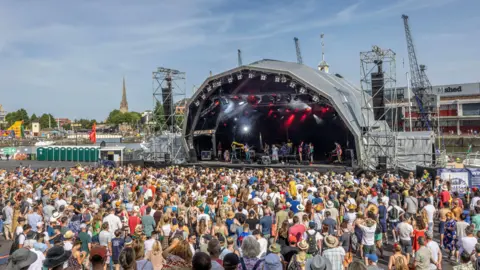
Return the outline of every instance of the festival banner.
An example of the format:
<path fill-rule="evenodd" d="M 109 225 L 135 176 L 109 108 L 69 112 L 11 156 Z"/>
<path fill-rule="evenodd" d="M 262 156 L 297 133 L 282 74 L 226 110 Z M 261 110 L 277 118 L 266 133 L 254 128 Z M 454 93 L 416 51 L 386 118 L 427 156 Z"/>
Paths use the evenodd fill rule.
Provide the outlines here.
<path fill-rule="evenodd" d="M 480 189 L 480 168 L 468 168 L 468 170 L 470 173 L 471 174 L 470 179 L 470 187 L 479 187 Z"/>
<path fill-rule="evenodd" d="M 451 192 L 457 192 L 461 195 L 467 193 L 469 186 L 471 186 L 470 177 L 470 171 L 466 169 L 438 169 L 437 175 L 439 175 L 445 182 L 445 180 L 450 182 L 451 184 Z"/>

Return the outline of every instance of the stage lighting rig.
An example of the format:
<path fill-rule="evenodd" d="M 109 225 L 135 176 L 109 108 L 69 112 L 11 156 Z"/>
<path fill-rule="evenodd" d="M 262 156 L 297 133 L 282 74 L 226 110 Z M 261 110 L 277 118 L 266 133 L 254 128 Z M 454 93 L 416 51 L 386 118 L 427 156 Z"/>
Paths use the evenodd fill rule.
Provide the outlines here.
<path fill-rule="evenodd" d="M 306 94 L 307 92 L 306 88 L 305 87 L 301 87 L 299 91 L 300 94 Z"/>
<path fill-rule="evenodd" d="M 286 83 L 287 82 L 287 78 L 284 76 L 282 76 L 281 79 L 281 83 Z"/>
<path fill-rule="evenodd" d="M 230 83 L 233 83 L 233 77 L 231 76 L 227 79 L 228 83 L 232 84 Z"/>
<path fill-rule="evenodd" d="M 254 78 L 255 74 L 252 72 L 250 72 L 248 76 L 249 80 L 250 79 Z"/>
<path fill-rule="evenodd" d="M 212 88 L 209 84 L 206 88 L 209 93 L 212 89 Z M 214 84 L 215 84 L 215 83 L 214 82 Z"/>
<path fill-rule="evenodd" d="M 242 130 L 243 130 L 244 133 L 249 133 L 247 132 L 251 129 L 247 126 L 243 126 Z"/>
<path fill-rule="evenodd" d="M 260 77 L 262 81 L 265 81 L 267 77 L 267 75 L 266 74 L 262 74 Z"/>
<path fill-rule="evenodd" d="M 207 94 L 203 93 L 202 94 L 200 97 L 204 100 L 206 99 L 206 95 Z"/>
<path fill-rule="evenodd" d="M 290 81 L 289 87 L 294 88 L 295 88 L 296 84 L 296 83 L 292 81 L 291 83 Z"/>
<path fill-rule="evenodd" d="M 244 74 L 240 73 L 238 74 L 237 75 L 237 80 L 242 80 L 243 79 L 243 75 Z"/>
<path fill-rule="evenodd" d="M 285 98 L 288 104 L 289 103 L 290 103 L 292 98 L 291 94 L 289 94 L 285 96 Z"/>
<path fill-rule="evenodd" d="M 280 76 L 275 76 L 275 82 L 278 83 L 280 82 Z"/>
<path fill-rule="evenodd" d="M 312 98 L 312 101 L 315 102 L 319 102 L 320 100 L 318 96 L 316 95 L 315 94 Z"/>
<path fill-rule="evenodd" d="M 200 101 L 197 100 L 193 103 L 198 107 L 200 105 Z"/>

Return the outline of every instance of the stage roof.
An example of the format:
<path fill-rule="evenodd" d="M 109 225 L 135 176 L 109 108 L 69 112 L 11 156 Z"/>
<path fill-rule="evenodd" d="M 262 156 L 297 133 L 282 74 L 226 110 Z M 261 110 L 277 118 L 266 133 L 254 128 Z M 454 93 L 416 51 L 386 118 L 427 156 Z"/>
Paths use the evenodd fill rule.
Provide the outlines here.
<path fill-rule="evenodd" d="M 383 121 L 375 121 L 373 117 L 373 113 L 371 109 L 366 109 L 365 103 L 370 101 L 370 96 L 367 101 L 360 89 L 347 81 L 341 75 L 335 74 L 328 74 L 302 64 L 275 60 L 265 59 L 247 65 L 235 68 L 207 78 L 200 88 L 194 94 L 190 100 L 189 106 L 198 99 L 201 94 L 203 89 L 212 82 L 216 81 L 244 70 L 252 70 L 258 72 L 268 74 L 281 74 L 292 77 L 298 84 L 302 84 L 329 100 L 345 122 L 349 128 L 355 135 L 360 136 L 362 131 L 362 127 L 371 126 L 375 123 L 381 129 L 389 129 L 387 124 Z"/>

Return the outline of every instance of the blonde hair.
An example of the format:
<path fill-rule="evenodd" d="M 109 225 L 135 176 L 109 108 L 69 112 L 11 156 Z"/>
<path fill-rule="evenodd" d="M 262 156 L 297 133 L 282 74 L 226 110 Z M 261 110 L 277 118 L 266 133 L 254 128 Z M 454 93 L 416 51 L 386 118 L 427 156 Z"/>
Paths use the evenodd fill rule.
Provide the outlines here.
<path fill-rule="evenodd" d="M 162 253 L 162 247 L 160 241 L 155 241 L 152 248 L 152 253 L 155 255 L 159 254 L 157 253 Z"/>

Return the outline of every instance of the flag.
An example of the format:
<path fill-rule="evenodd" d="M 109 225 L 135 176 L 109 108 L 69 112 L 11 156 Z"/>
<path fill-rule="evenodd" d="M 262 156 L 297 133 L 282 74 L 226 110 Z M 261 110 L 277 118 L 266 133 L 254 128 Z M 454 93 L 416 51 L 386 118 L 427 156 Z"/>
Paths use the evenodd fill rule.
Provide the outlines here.
<path fill-rule="evenodd" d="M 472 149 L 472 144 L 469 144 L 469 146 L 467 150 L 467 154 L 471 153 Z"/>
<path fill-rule="evenodd" d="M 96 142 L 96 123 L 93 123 L 92 130 L 90 133 L 89 138 L 91 142 L 95 144 Z"/>

